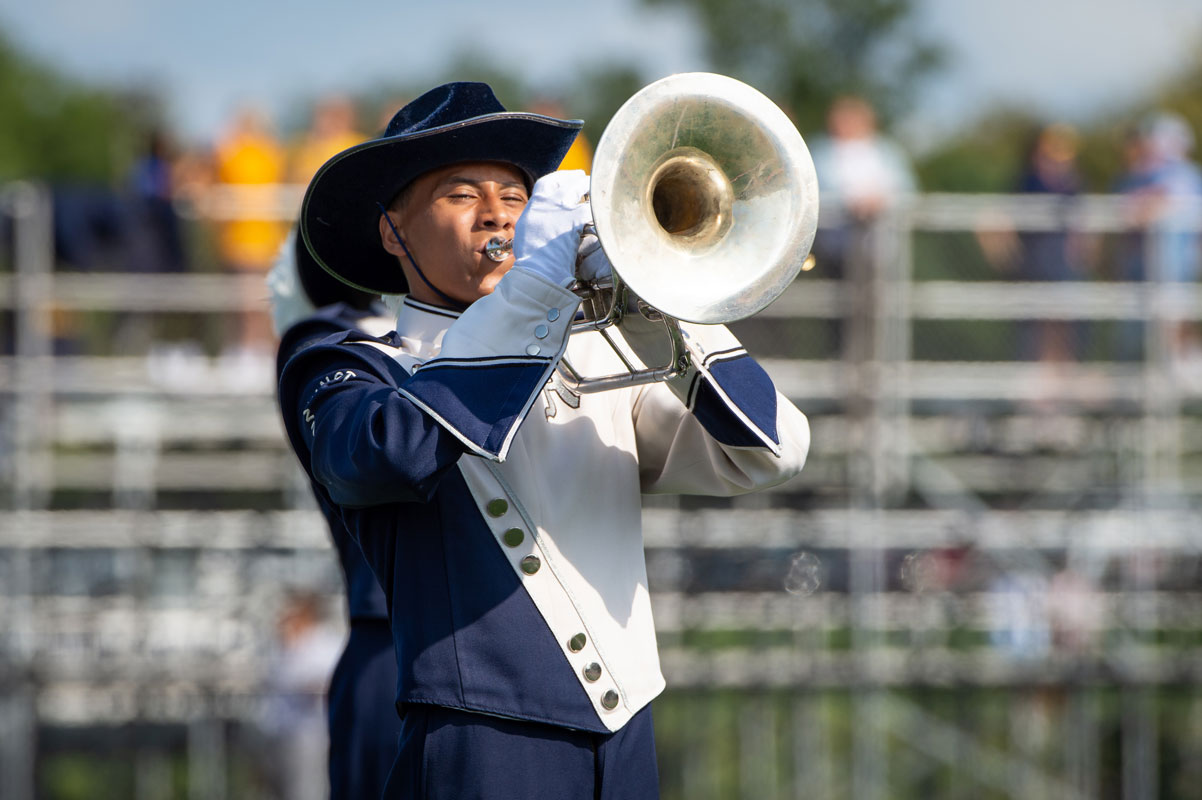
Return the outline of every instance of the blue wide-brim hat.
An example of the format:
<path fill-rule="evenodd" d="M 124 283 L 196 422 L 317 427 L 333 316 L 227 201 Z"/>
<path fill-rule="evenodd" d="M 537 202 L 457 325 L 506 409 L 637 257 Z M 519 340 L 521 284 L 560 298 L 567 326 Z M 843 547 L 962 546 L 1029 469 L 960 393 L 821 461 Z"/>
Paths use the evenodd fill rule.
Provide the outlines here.
<path fill-rule="evenodd" d="M 378 225 L 381 212 L 405 186 L 425 172 L 455 163 L 485 161 L 509 163 L 523 172 L 530 183 L 557 169 L 583 124 L 581 120 L 563 120 L 531 113 L 506 111 L 487 84 L 473 82 L 453 82 L 432 89 L 399 110 L 391 120 L 383 136 L 345 150 L 324 163 L 309 184 L 301 209 L 300 236 L 319 265 L 349 285 L 377 294 L 401 294 L 409 290 L 397 258 L 382 249 Z"/>

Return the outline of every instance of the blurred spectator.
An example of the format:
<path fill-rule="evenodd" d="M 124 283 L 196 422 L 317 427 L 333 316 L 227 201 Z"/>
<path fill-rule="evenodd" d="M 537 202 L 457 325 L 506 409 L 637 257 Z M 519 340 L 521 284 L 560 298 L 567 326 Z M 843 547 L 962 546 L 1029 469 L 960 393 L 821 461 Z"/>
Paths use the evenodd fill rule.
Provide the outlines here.
<path fill-rule="evenodd" d="M 56 262 L 61 266 L 81 271 L 123 271 L 129 253 L 129 216 L 120 196 L 109 185 L 86 183 L 58 183 L 52 186 L 53 228 Z"/>
<path fill-rule="evenodd" d="M 882 254 L 875 252 L 872 234 L 875 222 L 905 194 L 915 190 L 915 182 L 908 158 L 897 144 L 878 133 L 875 111 L 860 97 L 846 96 L 836 100 L 828 112 L 826 136 L 816 140 L 811 150 L 822 195 L 819 230 L 813 248 L 818 274 L 824 277 L 845 280 L 858 290 L 852 294 L 851 316 L 836 335 L 844 357 L 852 361 L 866 361 L 871 350 L 871 319 L 873 300 L 869 293 L 874 262 Z"/>
<path fill-rule="evenodd" d="M 228 132 L 216 146 L 215 164 L 217 181 L 228 186 L 270 185 L 279 183 L 284 177 L 284 152 L 272 133 L 265 117 L 258 110 L 246 109 L 238 114 Z M 224 224 L 220 236 L 220 255 L 228 266 L 241 270 L 265 271 L 273 262 L 285 232 L 283 224 L 275 219 L 238 219 Z"/>
<path fill-rule="evenodd" d="M 313 483 L 314 497 L 325 518 L 343 570 L 349 638 L 328 687 L 329 777 L 332 798 L 339 800 L 380 796 L 395 759 L 401 724 L 395 706 L 397 664 L 385 597 L 360 548 L 344 523 L 338 508 L 330 503 L 328 494 Z M 315 342 L 340 331 L 357 330 L 373 335 L 385 335 L 395 327 L 396 311 L 390 312 L 375 296 L 355 289 L 334 277 L 317 263 L 293 230 L 268 277 L 274 327 L 281 338 L 276 363 L 278 376 L 291 357 Z"/>
<path fill-rule="evenodd" d="M 1105 626 L 1106 609 L 1104 600 L 1092 582 L 1084 575 L 1067 566 L 1051 578 L 1048 599 L 1048 612 L 1054 645 L 1059 649 L 1073 655 L 1087 654 L 1093 650 Z"/>
<path fill-rule="evenodd" d="M 292 183 L 307 184 L 320 167 L 334 155 L 363 141 L 365 137 L 357 130 L 355 109 L 349 98 L 339 95 L 320 100 L 314 107 L 309 129 L 295 146 L 291 155 L 288 177 Z"/>
<path fill-rule="evenodd" d="M 1130 218 L 1140 233 L 1125 242 L 1120 275 L 1125 280 L 1173 283 L 1197 281 L 1202 263 L 1202 252 L 1197 227 L 1202 215 L 1202 170 L 1188 158 L 1195 141 L 1193 132 L 1185 120 L 1174 113 L 1160 112 L 1145 118 L 1129 138 L 1127 148 L 1128 169 L 1115 188 L 1127 198 Z M 1184 375 L 1193 372 L 1202 360 L 1202 348 L 1195 323 L 1179 321 L 1171 326 L 1168 343 L 1170 357 Z M 1130 325 L 1124 328 L 1122 350 L 1128 358 L 1139 352 L 1138 332 Z"/>
<path fill-rule="evenodd" d="M 294 593 L 289 599 L 280 617 L 278 629 L 279 643 L 268 677 L 266 710 L 261 725 L 268 744 L 268 781 L 277 800 L 322 800 L 327 797 L 328 781 L 326 770 L 328 743 L 324 698 L 329 680 L 342 649 L 342 636 L 323 619 L 319 598 L 311 593 Z"/>
<path fill-rule="evenodd" d="M 51 186 L 52 223 L 55 258 L 55 268 L 88 272 L 117 272 L 130 270 L 133 262 L 133 223 L 128 205 L 119 192 L 105 183 L 59 182 Z M 78 355 L 85 352 L 89 333 L 85 315 L 76 310 L 63 308 L 55 304 L 50 310 L 50 331 L 55 355 Z"/>
<path fill-rule="evenodd" d="M 244 216 L 222 222 L 218 232 L 218 246 L 220 257 L 227 269 L 240 272 L 266 272 L 273 262 L 286 232 L 283 221 L 273 218 L 275 195 L 255 193 L 252 187 L 269 187 L 281 183 L 285 176 L 285 152 L 273 135 L 263 114 L 256 109 L 245 109 L 238 113 L 229 130 L 215 148 L 215 179 L 227 187 L 239 187 L 247 191 L 235 196 L 234 207 Z M 266 315 L 257 311 L 245 311 L 241 316 L 238 343 L 244 353 L 261 353 L 264 359 L 270 359 L 270 329 Z M 242 302 L 249 308 L 262 303 L 261 283 L 247 283 L 249 295 Z"/>
<path fill-rule="evenodd" d="M 172 183 L 174 196 L 179 201 L 184 201 L 194 206 L 202 203 L 205 195 L 211 188 L 215 180 L 214 154 L 207 146 L 180 147 L 173 155 Z"/>
<path fill-rule="evenodd" d="M 1145 254 L 1146 246 L 1143 228 L 1146 224 L 1145 195 L 1151 183 L 1151 173 L 1147 142 L 1138 127 L 1132 127 L 1125 136 L 1123 147 L 1124 170 L 1112 188 L 1113 192 L 1125 196 L 1127 216 L 1135 226 L 1134 230 L 1118 235 L 1115 242 L 1116 276 L 1121 281 L 1143 282 L 1147 271 Z M 1136 321 L 1125 321 L 1120 323 L 1118 331 L 1118 358 L 1128 361 L 1140 360 L 1143 356 L 1144 325 Z"/>
<path fill-rule="evenodd" d="M 1016 187 L 1018 194 L 1044 195 L 1049 201 L 1047 208 L 1052 216 L 1051 229 L 1014 231 L 1005 225 L 979 236 L 983 248 L 995 267 L 1011 273 L 1016 280 L 1027 282 L 1066 281 L 1080 280 L 1084 275 L 1083 239 L 1068 228 L 1071 201 L 1081 190 L 1082 184 L 1077 165 L 1079 138 L 1074 128 L 1055 122 L 1033 133 L 1026 151 L 1023 169 Z M 1017 358 L 1055 364 L 1076 360 L 1083 355 L 1086 328 L 1081 324 L 1059 320 L 1035 320 L 1020 322 Z"/>
<path fill-rule="evenodd" d="M 843 276 L 846 259 L 855 257 L 865 244 L 864 229 L 905 194 L 915 190 L 915 182 L 908 158 L 898 144 L 878 133 L 875 112 L 867 102 L 860 97 L 846 96 L 836 100 L 827 115 L 827 136 L 816 140 L 812 152 L 822 195 L 823 224 L 815 246 L 820 269 L 834 277 Z"/>
<path fill-rule="evenodd" d="M 956 618 L 958 603 L 957 595 L 966 590 L 976 561 L 974 547 L 970 542 L 908 554 L 902 561 L 899 576 L 902 587 L 911 592 L 926 596 L 926 601 L 917 605 L 914 613 L 908 619 L 912 645 L 915 650 L 947 645 L 947 639 L 951 626 L 948 621 Z"/>
<path fill-rule="evenodd" d="M 87 272 L 131 272 L 182 271 L 187 267 L 179 220 L 174 207 L 171 147 L 164 131 L 148 131 L 145 148 L 118 187 L 103 183 L 59 182 L 52 187 L 52 214 L 56 267 Z M 119 344 L 147 339 L 145 315 L 114 312 L 100 322 L 76 311 L 54 307 L 50 316 L 56 354 L 80 354 L 89 342 L 101 339 Z"/>
<path fill-rule="evenodd" d="M 175 207 L 174 149 L 166 133 L 157 129 L 149 132 L 145 150 L 132 167 L 128 180 L 138 235 L 138 263 L 133 266 L 139 271 L 180 272 L 188 269 L 180 222 Z"/>
<path fill-rule="evenodd" d="M 590 143 L 582 130 L 577 136 L 568 152 L 559 166 L 559 170 L 570 170 L 579 169 L 591 174 L 593 151 Z M 548 98 L 544 98 L 533 103 L 530 107 L 531 112 L 560 119 L 573 118 L 559 101 Z"/>
<path fill-rule="evenodd" d="M 1018 660 L 1035 660 L 1047 655 L 1051 642 L 1051 633 L 1048 622 L 1047 603 L 1048 581 L 1044 576 L 1035 572 L 1017 572 L 1001 571 L 990 585 L 991 643 L 1005 655 Z"/>

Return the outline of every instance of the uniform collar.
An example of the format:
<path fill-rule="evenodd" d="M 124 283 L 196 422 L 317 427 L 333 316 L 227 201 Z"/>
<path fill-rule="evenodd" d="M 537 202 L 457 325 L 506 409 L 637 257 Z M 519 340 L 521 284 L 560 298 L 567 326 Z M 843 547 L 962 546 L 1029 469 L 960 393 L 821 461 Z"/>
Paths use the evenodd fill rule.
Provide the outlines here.
<path fill-rule="evenodd" d="M 396 331 L 401 340 L 401 345 L 404 350 L 424 361 L 436 356 L 440 350 L 443 337 L 452 323 L 459 318 L 461 312 L 440 307 L 414 300 L 410 297 L 406 297 L 401 305 L 396 324 Z"/>

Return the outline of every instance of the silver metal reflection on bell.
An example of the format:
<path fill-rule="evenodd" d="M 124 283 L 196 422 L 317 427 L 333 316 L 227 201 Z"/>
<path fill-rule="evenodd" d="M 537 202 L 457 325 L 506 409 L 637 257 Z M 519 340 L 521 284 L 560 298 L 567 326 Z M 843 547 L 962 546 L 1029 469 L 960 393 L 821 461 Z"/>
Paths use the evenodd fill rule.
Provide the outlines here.
<path fill-rule="evenodd" d="M 760 91 L 729 77 L 705 73 L 683 73 L 661 79 L 640 90 L 613 115 L 595 149 L 590 184 L 590 203 L 595 229 L 616 276 L 643 301 L 672 319 L 702 324 L 728 323 L 759 312 L 788 288 L 802 270 L 817 231 L 818 179 L 808 148 L 787 115 Z"/>
<path fill-rule="evenodd" d="M 668 380 L 683 373 L 699 350 L 686 349 L 680 321 L 709 325 L 740 320 L 757 313 L 778 297 L 815 262 L 806 260 L 817 231 L 818 179 L 807 146 L 787 115 L 759 91 L 729 77 L 704 73 L 684 73 L 661 79 L 639 91 L 613 115 L 595 149 L 588 196 L 593 223 L 584 227 L 577 263 L 592 256 L 585 242 L 594 234 L 613 270 L 605 281 L 579 281 L 571 289 L 584 300 L 570 332 L 602 332 L 635 310 L 647 321 L 662 324 L 673 348 L 670 362 L 637 368 L 614 346 L 628 372 L 588 377 L 563 360 L 558 367 L 564 385 L 577 394 Z"/>
<path fill-rule="evenodd" d="M 512 253 L 512 239 L 507 239 L 500 236 L 495 236 L 486 243 L 485 250 L 487 256 L 492 260 L 496 262 L 501 262 L 507 259 Z"/>

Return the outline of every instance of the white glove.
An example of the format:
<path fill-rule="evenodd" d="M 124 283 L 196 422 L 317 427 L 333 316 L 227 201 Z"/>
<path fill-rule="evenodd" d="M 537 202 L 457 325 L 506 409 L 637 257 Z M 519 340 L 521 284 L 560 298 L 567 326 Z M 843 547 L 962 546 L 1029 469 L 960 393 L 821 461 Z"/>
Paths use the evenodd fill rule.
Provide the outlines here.
<path fill-rule="evenodd" d="M 584 235 L 578 248 L 576 274 L 583 281 L 595 281 L 612 276 L 612 265 L 605 253 L 597 236 L 593 232 Z"/>
<path fill-rule="evenodd" d="M 295 246 L 296 228 L 292 229 L 281 246 L 273 266 L 267 275 L 266 281 L 270 296 L 270 303 L 273 329 L 277 337 L 297 322 L 315 313 L 316 309 L 305 292 L 300 282 L 295 254 Z"/>
<path fill-rule="evenodd" d="M 575 280 L 575 270 L 582 229 L 591 219 L 591 210 L 588 202 L 584 199 L 589 189 L 589 178 L 581 169 L 550 173 L 536 181 L 530 200 L 516 224 L 513 245 L 516 267 L 525 269 L 565 288 Z"/>

